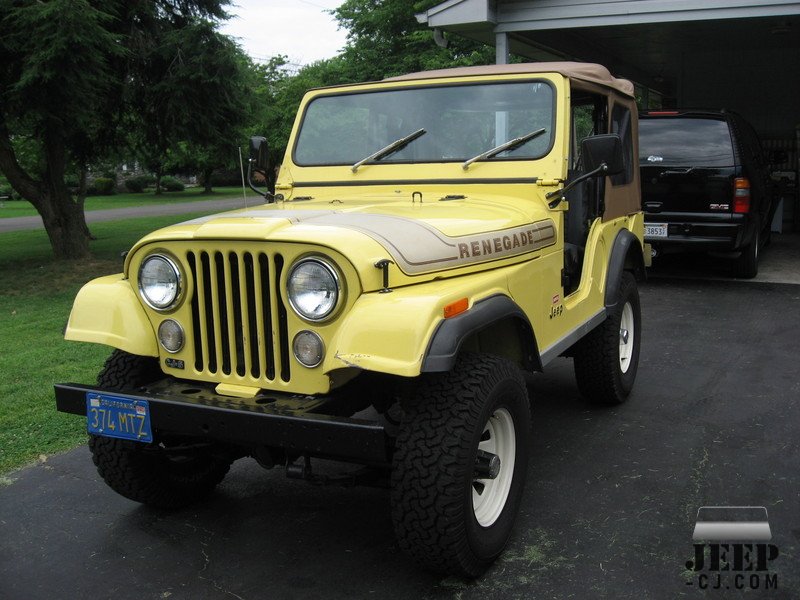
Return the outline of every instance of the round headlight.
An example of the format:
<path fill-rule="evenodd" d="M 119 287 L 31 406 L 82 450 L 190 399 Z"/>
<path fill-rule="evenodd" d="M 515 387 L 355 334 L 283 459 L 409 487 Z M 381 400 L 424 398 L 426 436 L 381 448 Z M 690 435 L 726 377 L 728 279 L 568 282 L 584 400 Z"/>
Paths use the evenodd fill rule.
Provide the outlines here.
<path fill-rule="evenodd" d="M 180 272 L 173 261 L 163 255 L 152 255 L 143 261 L 140 267 L 138 281 L 140 292 L 145 302 L 151 307 L 158 310 L 168 309 L 178 298 L 180 291 Z"/>
<path fill-rule="evenodd" d="M 337 306 L 339 291 L 338 278 L 333 268 L 321 259 L 312 258 L 299 261 L 292 269 L 288 278 L 287 293 L 290 304 L 300 317 L 312 321 L 319 321 L 330 315 Z"/>

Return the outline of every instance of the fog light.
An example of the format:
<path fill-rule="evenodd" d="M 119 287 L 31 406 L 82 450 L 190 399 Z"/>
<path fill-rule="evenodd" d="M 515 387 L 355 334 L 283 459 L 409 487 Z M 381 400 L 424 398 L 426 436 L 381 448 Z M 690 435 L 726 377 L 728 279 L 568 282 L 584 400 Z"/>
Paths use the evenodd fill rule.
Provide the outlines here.
<path fill-rule="evenodd" d="M 301 331 L 295 337 L 293 343 L 293 351 L 296 358 L 302 365 L 311 368 L 318 366 L 322 361 L 324 353 L 324 345 L 322 340 L 319 335 L 311 331 Z"/>
<path fill-rule="evenodd" d="M 158 337 L 161 344 L 168 352 L 173 353 L 180 351 L 184 344 L 184 333 L 182 328 L 179 323 L 171 319 L 167 319 L 160 324 L 158 330 Z"/>

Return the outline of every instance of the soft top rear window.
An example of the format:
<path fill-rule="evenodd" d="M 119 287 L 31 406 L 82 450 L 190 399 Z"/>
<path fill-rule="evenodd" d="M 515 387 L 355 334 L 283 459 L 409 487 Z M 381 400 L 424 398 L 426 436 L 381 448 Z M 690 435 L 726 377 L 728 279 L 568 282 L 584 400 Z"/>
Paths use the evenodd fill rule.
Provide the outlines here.
<path fill-rule="evenodd" d="M 640 119 L 639 129 L 640 165 L 721 167 L 734 165 L 732 142 L 728 124 L 725 120 L 701 118 L 660 117 Z"/>

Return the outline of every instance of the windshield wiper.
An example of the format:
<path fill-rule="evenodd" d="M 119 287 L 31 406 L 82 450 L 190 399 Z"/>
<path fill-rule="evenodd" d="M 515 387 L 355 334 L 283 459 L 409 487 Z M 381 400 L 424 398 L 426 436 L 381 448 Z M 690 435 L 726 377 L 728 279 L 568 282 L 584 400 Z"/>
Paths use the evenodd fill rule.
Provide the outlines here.
<path fill-rule="evenodd" d="M 466 161 L 462 164 L 462 169 L 467 170 L 471 164 L 477 161 L 488 159 L 504 151 L 512 150 L 522 145 L 532 139 L 546 132 L 546 128 L 542 128 L 513 139 L 478 155 Z"/>
<path fill-rule="evenodd" d="M 360 166 L 369 161 L 376 160 L 376 161 L 386 157 L 395 152 L 400 150 L 418 138 L 426 133 L 426 129 L 420 129 L 412 133 L 391 143 L 383 148 L 352 165 L 351 170 L 355 173 Z"/>

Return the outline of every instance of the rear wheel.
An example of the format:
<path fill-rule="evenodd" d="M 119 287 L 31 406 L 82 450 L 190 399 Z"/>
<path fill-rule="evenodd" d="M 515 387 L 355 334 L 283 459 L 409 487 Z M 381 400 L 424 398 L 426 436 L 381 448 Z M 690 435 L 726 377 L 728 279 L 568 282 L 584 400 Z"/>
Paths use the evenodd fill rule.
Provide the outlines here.
<path fill-rule="evenodd" d="M 210 493 L 226 474 L 234 457 L 226 448 L 210 444 L 196 444 L 188 440 L 164 439 L 148 444 L 92 435 L 89 440 L 89 447 L 99 474 L 114 491 L 132 500 L 160 508 L 178 508 L 189 504 Z M 132 355 L 116 349 L 108 359 L 98 377 L 98 385 L 105 390 L 133 390 L 158 378 L 161 374 L 156 359 Z"/>
<path fill-rule="evenodd" d="M 510 536 L 524 488 L 530 444 L 530 411 L 525 385 L 519 370 L 513 363 L 500 357 L 469 355 L 460 358 L 453 371 L 424 378 L 415 396 L 404 408 L 393 464 L 391 500 L 393 523 L 400 547 L 422 566 L 438 572 L 473 577 L 483 572 L 503 550 Z"/>
<path fill-rule="evenodd" d="M 734 273 L 736 277 L 749 279 L 755 277 L 758 273 L 759 244 L 760 240 L 758 231 L 757 230 L 751 243 L 742 249 L 741 254 L 735 261 L 734 266 Z"/>
<path fill-rule="evenodd" d="M 637 284 L 633 274 L 626 271 L 622 276 L 615 305 L 609 309 L 606 320 L 576 344 L 574 352 L 574 366 L 578 387 L 582 395 L 591 403 L 606 405 L 620 404 L 626 400 L 633 387 L 637 373 L 640 348 L 641 313 Z"/>

